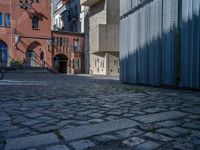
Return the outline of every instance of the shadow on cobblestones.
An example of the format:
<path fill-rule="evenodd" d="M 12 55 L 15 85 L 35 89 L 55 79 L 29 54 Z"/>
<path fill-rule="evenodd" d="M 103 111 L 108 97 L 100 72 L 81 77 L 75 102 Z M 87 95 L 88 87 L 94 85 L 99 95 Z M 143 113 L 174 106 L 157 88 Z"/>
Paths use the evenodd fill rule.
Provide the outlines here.
<path fill-rule="evenodd" d="M 85 150 L 89 148 L 92 150 L 118 150 L 141 149 L 147 147 L 167 149 L 197 149 L 200 145 L 200 92 L 147 87 L 121 84 L 118 79 L 113 77 L 80 75 L 75 76 L 44 74 L 6 74 L 4 81 L 0 81 L 0 149 L 3 149 L 3 141 L 7 142 L 6 147 L 15 150 L 16 142 L 18 149 L 22 149 L 35 148 L 39 150 L 48 149 L 48 147 L 53 145 L 58 148 L 62 147 L 74 150 Z M 74 133 L 80 129 L 80 133 L 76 137 Z M 72 139 L 69 134 L 73 135 L 73 141 L 68 139 Z M 129 126 L 126 122 L 130 122 Z"/>

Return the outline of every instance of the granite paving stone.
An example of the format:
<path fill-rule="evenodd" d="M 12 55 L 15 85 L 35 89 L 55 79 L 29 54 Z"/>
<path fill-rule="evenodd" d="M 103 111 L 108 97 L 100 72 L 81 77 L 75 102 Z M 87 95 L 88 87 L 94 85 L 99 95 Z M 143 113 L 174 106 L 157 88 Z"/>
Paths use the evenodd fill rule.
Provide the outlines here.
<path fill-rule="evenodd" d="M 116 135 L 121 138 L 127 138 L 133 136 L 137 136 L 143 133 L 143 132 L 139 130 L 134 128 L 129 128 L 131 129 L 127 129 L 120 131 L 116 132 Z"/>
<path fill-rule="evenodd" d="M 187 141 L 192 144 L 195 145 L 200 146 L 200 137 L 198 137 L 191 135 L 191 136 L 187 138 Z"/>
<path fill-rule="evenodd" d="M 134 121 L 127 119 L 118 119 L 120 120 L 109 121 L 101 123 L 99 123 L 91 125 L 82 126 L 68 129 L 62 130 L 61 129 L 61 134 L 67 142 L 68 141 L 75 140 L 77 139 L 89 137 L 94 135 L 98 135 L 111 132 L 114 131 L 122 129 L 124 129 L 136 126 L 138 125 L 138 123 Z"/>
<path fill-rule="evenodd" d="M 163 129 L 158 129 L 157 132 L 168 136 L 176 138 L 177 137 L 181 135 L 182 134 L 180 134 L 177 132 L 176 131 L 165 128 L 161 128 Z"/>
<path fill-rule="evenodd" d="M 11 126 L 13 125 L 9 126 L 5 126 L 0 128 L 0 132 L 4 132 L 10 130 L 18 129 L 18 127 L 16 126 Z"/>
<path fill-rule="evenodd" d="M 154 142 L 148 141 L 146 142 L 141 144 L 136 147 L 135 150 L 153 150 L 157 149 L 160 145 L 161 144 Z"/>
<path fill-rule="evenodd" d="M 189 122 L 191 123 L 187 123 L 183 124 L 183 127 L 194 129 L 195 129 L 199 130 L 200 128 L 200 122 Z"/>
<path fill-rule="evenodd" d="M 30 121 L 23 122 L 22 125 L 31 126 L 42 122 L 43 121 L 37 120 L 28 120 Z"/>
<path fill-rule="evenodd" d="M 187 134 L 190 130 L 186 128 L 178 127 L 174 127 L 170 129 L 172 130 L 179 133 L 183 134 Z"/>
<path fill-rule="evenodd" d="M 158 123 L 156 124 L 163 127 L 173 127 L 181 125 L 181 122 L 175 121 L 167 121 Z"/>
<path fill-rule="evenodd" d="M 200 115 L 200 111 L 199 107 L 192 107 L 184 109 L 183 108 L 184 111 L 189 112 L 191 113 Z"/>
<path fill-rule="evenodd" d="M 2 135 L 8 139 L 21 136 L 28 134 L 32 131 L 31 130 L 27 128 L 19 128 L 21 129 L 17 129 L 9 131 L 2 133 Z"/>
<path fill-rule="evenodd" d="M 52 147 L 57 149 L 61 148 L 73 150 L 75 149 L 69 144 L 73 142 L 81 143 L 80 141 L 89 140 L 96 145 L 85 149 L 89 150 L 114 150 L 151 149 L 167 150 L 178 149 L 195 150 L 199 148 L 200 128 L 199 116 L 200 106 L 200 92 L 196 91 L 192 91 L 162 88 L 157 88 L 123 84 L 119 82 L 118 77 L 113 77 L 89 75 L 29 74 L 10 73 L 5 75 L 5 80 L 0 81 L 0 149 L 9 148 L 21 150 L 33 148 L 39 150 Z M 138 140 L 132 141 L 133 147 L 122 143 L 124 141 L 134 137 L 136 139 L 144 139 L 143 144 Z"/>
<path fill-rule="evenodd" d="M 116 136 L 112 135 L 108 135 L 104 134 L 106 135 L 95 136 L 94 139 L 99 142 L 105 143 L 106 142 L 119 140 L 120 139 Z"/>
<path fill-rule="evenodd" d="M 32 113 L 29 113 L 24 115 L 30 118 L 36 118 L 42 116 L 42 114 L 36 112 Z"/>
<path fill-rule="evenodd" d="M 145 142 L 145 140 L 137 137 L 133 137 L 131 138 L 126 140 L 122 142 L 122 143 L 132 147 L 135 146 L 139 145 L 140 144 Z"/>
<path fill-rule="evenodd" d="M 87 140 L 83 140 L 79 141 L 71 142 L 70 145 L 76 150 L 86 150 L 87 149 L 95 146 L 95 143 L 91 142 L 93 141 Z"/>
<path fill-rule="evenodd" d="M 166 109 L 158 108 L 151 108 L 143 110 L 144 112 L 151 113 L 155 113 L 160 112 L 165 110 Z"/>
<path fill-rule="evenodd" d="M 104 120 L 102 119 L 90 119 L 92 120 L 87 120 L 92 123 L 97 123 L 104 122 Z"/>
<path fill-rule="evenodd" d="M 186 114 L 182 112 L 176 111 L 170 111 L 168 112 L 163 112 L 154 114 L 150 114 L 136 117 L 132 118 L 135 119 L 137 121 L 139 121 L 145 123 L 151 123 L 163 121 L 167 120 L 176 119 L 182 118 L 186 116 Z"/>
<path fill-rule="evenodd" d="M 6 143 L 5 150 L 17 150 L 26 149 L 32 147 L 43 146 L 41 145 L 55 144 L 59 143 L 59 141 L 56 135 L 52 133 L 47 133 L 49 134 L 42 134 L 34 136 L 26 137 L 24 137 L 12 139 L 7 140 Z"/>
<path fill-rule="evenodd" d="M 11 118 L 7 116 L 2 116 L 4 115 L 0 116 L 0 123 L 2 121 L 6 121 L 11 120 Z"/>
<path fill-rule="evenodd" d="M 40 132 L 43 133 L 48 132 L 52 132 L 60 128 L 57 126 L 49 125 L 47 126 L 36 129 Z"/>
<path fill-rule="evenodd" d="M 154 131 L 160 127 L 156 124 L 142 124 L 138 127 L 142 130 L 149 131 Z"/>
<path fill-rule="evenodd" d="M 45 149 L 46 150 L 71 150 L 65 145 L 57 145 L 53 146 L 50 146 Z"/>
<path fill-rule="evenodd" d="M 156 133 L 146 133 L 144 136 L 154 140 L 168 142 L 173 140 L 173 139 L 169 137 Z"/>

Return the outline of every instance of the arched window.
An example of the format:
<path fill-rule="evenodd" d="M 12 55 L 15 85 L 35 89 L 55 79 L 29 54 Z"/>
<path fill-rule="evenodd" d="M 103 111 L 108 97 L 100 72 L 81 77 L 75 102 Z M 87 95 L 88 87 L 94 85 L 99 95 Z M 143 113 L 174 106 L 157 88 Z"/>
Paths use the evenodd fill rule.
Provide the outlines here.
<path fill-rule="evenodd" d="M 41 52 L 40 55 L 40 59 L 41 61 L 44 60 L 44 52 Z"/>
<path fill-rule="evenodd" d="M 32 19 L 32 28 L 34 29 L 38 29 L 39 27 L 39 18 L 37 16 L 33 16 Z"/>
<path fill-rule="evenodd" d="M 62 42 L 63 38 L 61 36 L 60 38 L 60 46 L 64 45 L 63 44 L 63 40 Z"/>
<path fill-rule="evenodd" d="M 8 49 L 7 44 L 1 41 L 0 42 L 0 66 L 6 66 L 8 62 Z"/>
<path fill-rule="evenodd" d="M 0 26 L 3 26 L 3 15 L 0 11 Z"/>
<path fill-rule="evenodd" d="M 40 55 L 40 59 L 41 65 L 43 68 L 45 64 L 44 61 L 44 52 L 41 52 Z"/>
<path fill-rule="evenodd" d="M 78 39 L 74 39 L 73 44 L 73 48 L 74 46 L 73 51 L 76 52 L 78 51 L 79 41 Z"/>
<path fill-rule="evenodd" d="M 11 25 L 11 21 L 10 14 L 8 13 L 6 14 L 5 15 L 5 25 L 6 27 L 10 27 Z"/>
<path fill-rule="evenodd" d="M 66 46 L 66 39 L 67 38 L 63 37 L 63 46 Z"/>
<path fill-rule="evenodd" d="M 56 37 L 56 42 L 57 40 L 56 46 L 59 46 L 60 44 L 59 37 Z"/>

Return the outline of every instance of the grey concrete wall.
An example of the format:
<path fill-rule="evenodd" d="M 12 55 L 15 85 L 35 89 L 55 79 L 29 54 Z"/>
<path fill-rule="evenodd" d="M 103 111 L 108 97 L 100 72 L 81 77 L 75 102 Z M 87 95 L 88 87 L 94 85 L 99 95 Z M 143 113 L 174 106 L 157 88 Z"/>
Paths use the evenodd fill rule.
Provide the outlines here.
<path fill-rule="evenodd" d="M 111 53 L 119 53 L 119 0 L 101 0 L 101 1 L 91 6 L 89 10 L 90 14 L 89 21 L 89 38 L 90 60 L 90 73 L 95 74 L 111 75 L 110 74 L 114 75 L 118 75 L 118 71 L 119 67 L 115 67 L 114 65 L 111 65 L 115 62 L 119 60 L 118 55 L 118 54 L 114 57 L 116 58 L 110 57 Z M 103 63 L 104 65 L 101 64 Z"/>

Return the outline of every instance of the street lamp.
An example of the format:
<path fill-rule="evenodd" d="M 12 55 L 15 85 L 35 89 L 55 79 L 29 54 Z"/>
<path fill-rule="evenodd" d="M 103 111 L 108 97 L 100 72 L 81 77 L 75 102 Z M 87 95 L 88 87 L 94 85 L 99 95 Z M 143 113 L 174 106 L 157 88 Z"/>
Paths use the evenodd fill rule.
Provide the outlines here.
<path fill-rule="evenodd" d="M 19 7 L 22 9 L 27 10 L 30 9 L 28 10 L 32 9 L 32 5 L 35 3 L 38 3 L 40 1 L 38 0 L 20 0 L 19 3 Z"/>

